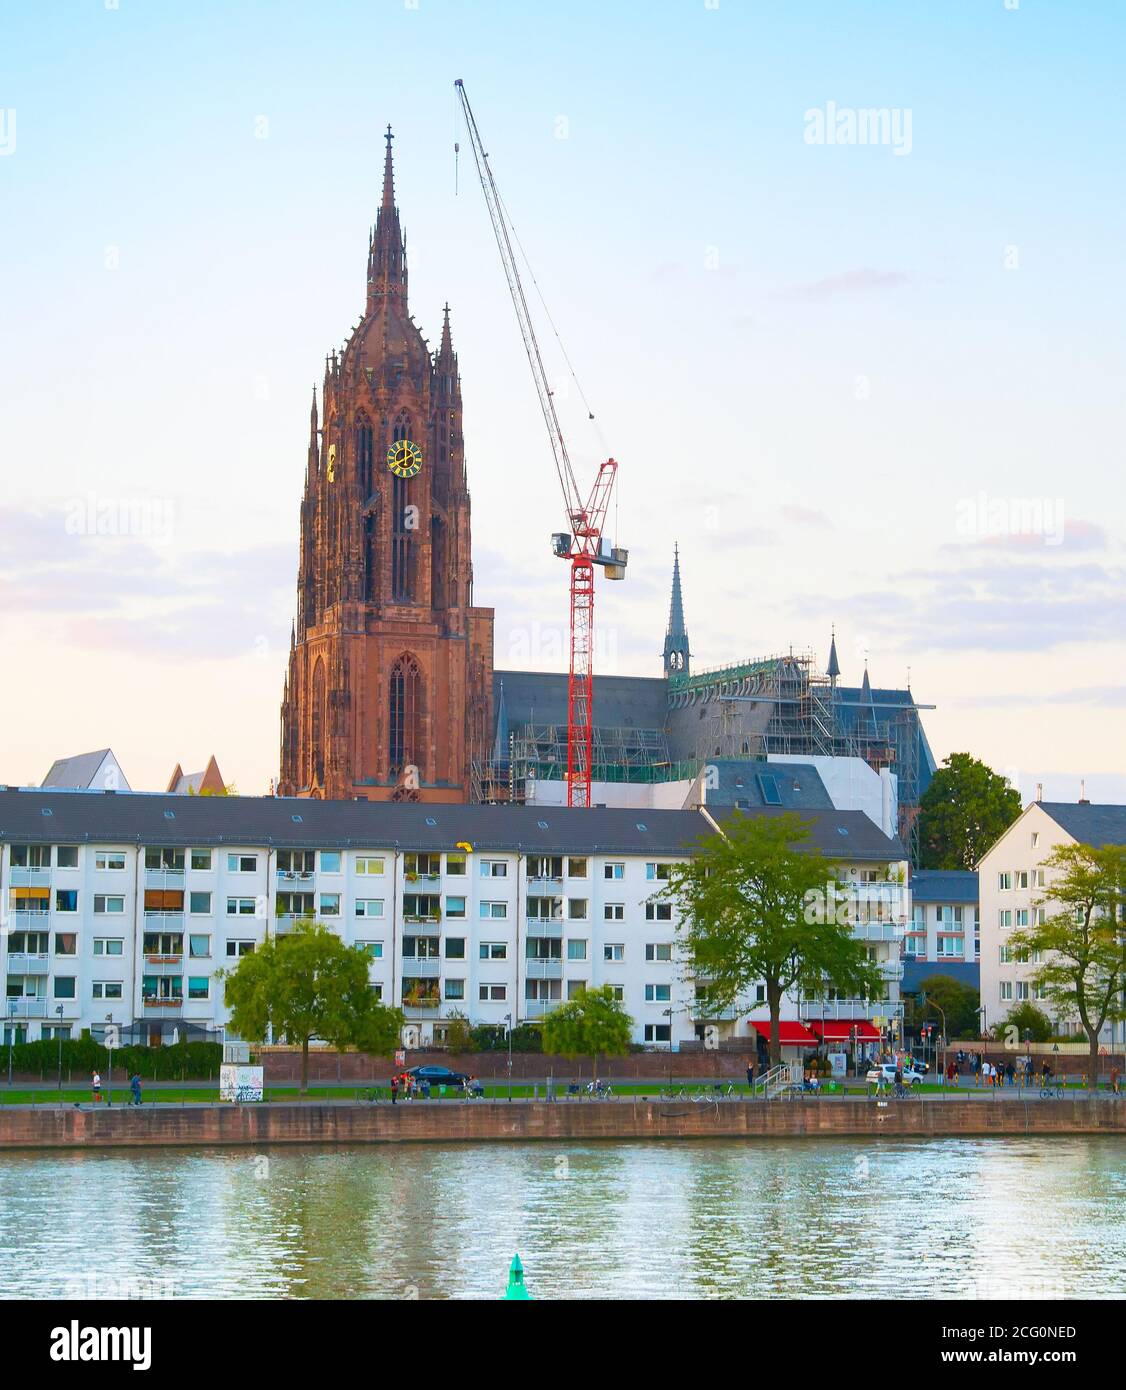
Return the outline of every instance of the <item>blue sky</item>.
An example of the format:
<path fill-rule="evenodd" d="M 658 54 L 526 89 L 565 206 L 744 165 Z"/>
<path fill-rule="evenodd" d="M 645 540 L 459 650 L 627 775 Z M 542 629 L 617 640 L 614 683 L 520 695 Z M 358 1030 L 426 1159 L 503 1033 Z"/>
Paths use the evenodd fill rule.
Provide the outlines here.
<path fill-rule="evenodd" d="M 597 431 L 561 396 L 574 453 L 585 469 L 609 450 L 621 461 L 617 539 L 631 550 L 631 576 L 599 597 L 601 670 L 656 672 L 665 619 L 672 545 L 679 540 L 694 657 L 701 666 L 798 646 L 824 652 L 835 622 L 846 679 L 911 680 L 939 755 L 965 747 L 1032 788 L 1126 799 L 1123 423 L 1123 64 L 1126 10 L 1112 0 L 1004 0 L 603 3 L 170 3 L 3 4 L 0 55 L 0 301 L 4 306 L 0 432 L 7 486 L 0 512 L 0 599 L 5 646 L 41 669 L 40 679 L 7 681 L 3 763 L 8 780 L 38 780 L 54 756 L 112 743 L 135 785 L 159 786 L 175 761 L 201 767 L 212 750 L 243 791 L 261 791 L 276 767 L 277 712 L 296 570 L 295 547 L 311 385 L 361 312 L 366 239 L 378 196 L 385 124 L 395 126 L 397 196 L 407 236 L 413 313 L 435 342 L 447 298 L 463 377 L 478 600 L 497 608 L 497 665 L 560 666 L 567 586 L 546 537 L 561 524 L 546 442 L 455 105 L 452 79 L 464 77 L 510 211 L 597 415 Z M 909 112 L 911 148 L 806 143 L 808 111 Z M 129 519 L 122 536 L 80 534 L 98 508 Z M 1064 518 L 1059 545 L 1025 523 L 1044 504 Z M 1023 531 L 1004 536 L 991 521 L 1019 516 Z M 456 197 L 453 141 L 462 145 Z"/>

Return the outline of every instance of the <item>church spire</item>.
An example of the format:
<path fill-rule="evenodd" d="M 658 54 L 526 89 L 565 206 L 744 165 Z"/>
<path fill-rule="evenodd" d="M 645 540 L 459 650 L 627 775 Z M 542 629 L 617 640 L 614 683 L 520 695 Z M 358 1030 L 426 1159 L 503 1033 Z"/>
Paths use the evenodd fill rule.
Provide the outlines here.
<path fill-rule="evenodd" d="M 832 630 L 831 643 L 827 669 L 826 673 L 830 680 L 832 688 L 835 689 L 837 681 L 840 675 L 840 669 L 835 640 L 835 625 Z"/>
<path fill-rule="evenodd" d="M 382 198 L 369 248 L 368 269 L 368 313 L 380 300 L 401 294 L 405 302 L 407 278 L 405 247 L 394 197 L 394 178 L 392 149 L 393 133 L 389 124 L 384 136 L 386 143 Z"/>
<path fill-rule="evenodd" d="M 678 545 L 674 543 L 674 562 L 669 622 L 665 639 L 663 654 L 665 676 L 687 676 L 689 671 L 690 650 L 684 615 L 681 582 Z"/>

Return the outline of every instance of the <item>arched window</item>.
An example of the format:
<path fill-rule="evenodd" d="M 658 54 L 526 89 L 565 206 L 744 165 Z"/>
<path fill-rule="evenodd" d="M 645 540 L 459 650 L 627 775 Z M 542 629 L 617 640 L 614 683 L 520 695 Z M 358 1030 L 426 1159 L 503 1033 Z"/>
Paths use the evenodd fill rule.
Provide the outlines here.
<path fill-rule="evenodd" d="M 411 481 L 397 476 L 393 479 L 392 496 L 392 599 L 401 602 L 412 602 L 414 591 L 414 557 L 413 548 L 414 530 L 408 526 L 407 516 L 411 498 Z M 397 416 L 393 428 L 393 442 L 411 438 L 411 423 L 409 415 L 404 411 Z"/>
<path fill-rule="evenodd" d="M 361 496 L 366 499 L 373 492 L 373 471 L 374 441 L 372 423 L 362 411 L 357 417 L 355 431 L 355 451 L 357 474 L 360 486 Z"/>
<path fill-rule="evenodd" d="M 389 711 L 389 770 L 392 775 L 398 775 L 408 765 L 421 766 L 422 682 L 417 662 L 412 656 L 405 654 L 396 660 L 391 672 Z"/>
<path fill-rule="evenodd" d="M 324 781 L 326 714 L 326 679 L 323 659 L 318 658 L 315 664 L 312 685 L 311 736 L 311 781 L 322 785 Z"/>

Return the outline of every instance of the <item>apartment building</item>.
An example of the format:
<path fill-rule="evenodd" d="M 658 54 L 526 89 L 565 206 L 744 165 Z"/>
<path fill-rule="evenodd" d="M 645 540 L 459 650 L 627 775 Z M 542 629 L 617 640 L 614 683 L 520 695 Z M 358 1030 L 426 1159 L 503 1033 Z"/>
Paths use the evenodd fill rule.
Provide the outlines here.
<path fill-rule="evenodd" d="M 981 915 L 981 998 L 986 1028 L 1002 1023 L 1012 1009 L 1028 1001 L 1052 1017 L 1052 1011 L 1032 980 L 1040 961 L 1029 954 L 1022 956 L 1008 944 L 1013 931 L 1027 928 L 1058 910 L 1051 901 L 1051 871 L 1045 865 L 1052 852 L 1061 845 L 1086 844 L 1097 846 L 1126 844 L 1126 805 L 1032 802 L 982 858 L 978 866 Z M 1102 1041 L 1108 1045 L 1126 1043 L 1126 1025 L 1107 1024 Z M 1077 1020 L 1053 1019 L 1060 1033 L 1078 1031 Z"/>
<path fill-rule="evenodd" d="M 908 993 L 916 992 L 930 975 L 946 975 L 975 988 L 979 987 L 980 941 L 980 913 L 978 873 L 971 871 L 949 870 L 915 870 L 911 876 L 911 914 L 903 940 L 903 990 Z"/>
<path fill-rule="evenodd" d="M 217 971 L 311 916 L 369 954 L 371 986 L 385 1002 L 401 1007 L 421 1042 L 442 1037 L 443 1022 L 455 1011 L 480 1024 L 534 1021 L 585 986 L 611 985 L 635 1022 L 635 1042 L 675 1046 L 700 1034 L 710 1021 L 697 1016 L 696 990 L 677 957 L 675 909 L 656 897 L 671 869 L 714 824 L 702 812 L 379 803 L 236 797 L 214 798 L 0 789 L 0 888 L 6 1038 L 50 1038 L 119 1023 L 134 1040 L 152 1043 L 215 1034 L 227 1021 Z M 817 817 L 815 842 L 849 855 L 856 927 L 891 970 L 898 962 L 896 923 L 906 915 L 903 851 L 858 811 Z M 869 1016 L 896 1004 L 818 999 L 817 1017 Z M 754 998 L 721 1025 L 726 1035 L 753 1033 Z M 794 1000 L 792 1017 L 813 1012 L 814 1000 Z"/>

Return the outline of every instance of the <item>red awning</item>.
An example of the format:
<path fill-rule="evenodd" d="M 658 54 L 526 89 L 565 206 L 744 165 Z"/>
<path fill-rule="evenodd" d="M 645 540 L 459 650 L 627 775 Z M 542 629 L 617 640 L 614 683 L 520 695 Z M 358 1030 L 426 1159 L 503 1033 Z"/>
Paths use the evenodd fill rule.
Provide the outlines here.
<path fill-rule="evenodd" d="M 800 1022 L 779 1020 L 779 1037 L 780 1045 L 799 1046 L 816 1046 L 817 1040 Z M 749 1020 L 750 1025 L 769 1043 L 770 1037 L 770 1021 Z"/>
<path fill-rule="evenodd" d="M 825 1041 L 852 1041 L 854 1037 L 859 1042 L 880 1042 L 880 1032 L 870 1021 L 863 1019 L 846 1019 L 844 1020 L 809 1020 L 808 1027 Z"/>

